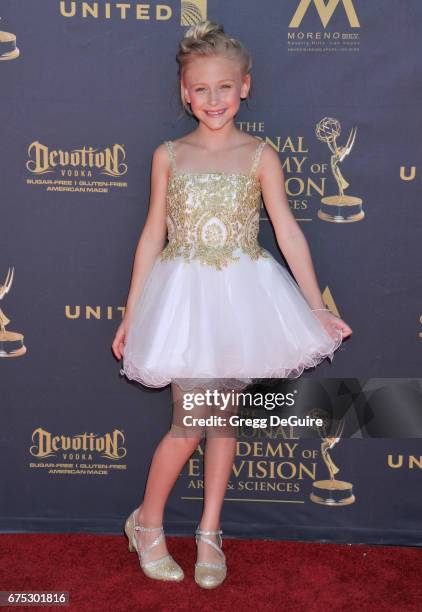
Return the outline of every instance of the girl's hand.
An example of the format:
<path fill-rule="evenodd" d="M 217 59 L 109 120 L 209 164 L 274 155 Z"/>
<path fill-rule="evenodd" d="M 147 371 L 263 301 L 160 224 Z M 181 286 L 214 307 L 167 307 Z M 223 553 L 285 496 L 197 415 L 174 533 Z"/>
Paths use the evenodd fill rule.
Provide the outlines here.
<path fill-rule="evenodd" d="M 128 323 L 124 318 L 116 332 L 115 337 L 112 344 L 112 349 L 115 356 L 120 360 L 124 353 L 124 348 L 126 340 L 127 329 Z"/>
<path fill-rule="evenodd" d="M 338 336 L 338 331 L 341 330 L 343 334 L 343 340 L 352 334 L 352 330 L 349 325 L 340 318 L 335 315 L 327 309 L 317 309 L 312 312 L 317 316 L 324 328 L 330 336 L 335 340 Z"/>

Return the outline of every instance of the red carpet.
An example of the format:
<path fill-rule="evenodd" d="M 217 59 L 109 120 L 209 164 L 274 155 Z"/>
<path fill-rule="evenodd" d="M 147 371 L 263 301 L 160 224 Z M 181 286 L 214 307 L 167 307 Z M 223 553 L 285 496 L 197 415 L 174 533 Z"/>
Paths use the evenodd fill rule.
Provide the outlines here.
<path fill-rule="evenodd" d="M 223 611 L 237 610 L 336 611 L 382 612 L 386 611 L 417 612 L 422 611 L 422 552 L 420 548 L 265 541 L 223 540 L 229 568 L 226 583 L 214 590 L 204 591 L 193 582 L 195 548 L 193 539 L 168 537 L 168 548 L 185 571 L 185 580 L 177 584 L 154 581 L 143 576 L 136 553 L 128 553 L 126 537 L 118 536 L 71 534 L 0 535 L 0 590 L 64 590 L 69 592 L 71 605 L 62 609 L 80 612 L 153 610 L 158 611 Z M 49 607 L 30 607 L 21 610 L 45 610 Z"/>

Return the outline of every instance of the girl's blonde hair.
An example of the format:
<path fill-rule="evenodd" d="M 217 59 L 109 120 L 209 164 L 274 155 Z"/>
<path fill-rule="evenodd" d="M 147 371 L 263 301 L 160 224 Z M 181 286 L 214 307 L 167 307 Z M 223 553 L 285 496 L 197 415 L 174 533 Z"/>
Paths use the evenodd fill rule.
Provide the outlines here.
<path fill-rule="evenodd" d="M 178 64 L 178 72 L 180 88 L 180 99 L 183 110 L 191 116 L 194 116 L 185 98 L 181 82 L 184 70 L 190 61 L 199 56 L 209 56 L 223 55 L 231 59 L 239 61 L 242 77 L 251 71 L 252 65 L 252 60 L 249 52 L 240 41 L 227 35 L 222 25 L 209 20 L 204 20 L 190 27 L 186 32 L 183 39 L 180 42 L 176 56 L 176 60 Z"/>

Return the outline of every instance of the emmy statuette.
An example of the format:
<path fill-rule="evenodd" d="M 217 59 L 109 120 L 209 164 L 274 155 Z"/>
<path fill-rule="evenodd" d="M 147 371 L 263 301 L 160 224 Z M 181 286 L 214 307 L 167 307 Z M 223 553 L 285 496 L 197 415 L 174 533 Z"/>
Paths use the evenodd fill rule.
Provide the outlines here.
<path fill-rule="evenodd" d="M 327 506 L 342 506 L 352 504 L 355 500 L 352 483 L 336 479 L 335 475 L 339 472 L 339 468 L 334 464 L 329 452 L 339 441 L 344 427 L 344 418 L 339 423 L 336 433 L 332 436 L 327 434 L 325 426 L 318 427 L 321 437 L 321 454 L 329 473 L 329 479 L 317 481 L 313 482 L 310 498 L 313 502 Z"/>
<path fill-rule="evenodd" d="M 6 326 L 11 322 L 0 308 L 0 358 L 5 357 L 17 357 L 25 354 L 27 350 L 23 342 L 24 336 L 20 332 L 6 331 Z M 0 285 L 0 301 L 8 293 L 12 285 L 14 273 L 14 268 L 9 269 L 4 284 Z"/>
<path fill-rule="evenodd" d="M 18 58 L 20 54 L 19 48 L 16 45 L 16 35 L 10 32 L 4 31 L 0 31 L 0 61 L 4 61 L 11 60 Z"/>
<path fill-rule="evenodd" d="M 339 192 L 338 195 L 325 196 L 321 200 L 321 207 L 318 211 L 318 217 L 323 220 L 336 223 L 348 223 L 358 221 L 364 218 L 365 214 L 362 208 L 362 200 L 361 198 L 344 194 L 344 191 L 349 185 L 341 173 L 339 165 L 351 151 L 356 137 L 356 127 L 351 130 L 349 137 L 345 146 L 338 146 L 336 139 L 341 135 L 341 126 L 339 121 L 335 118 L 325 117 L 316 125 L 315 132 L 317 138 L 321 141 L 326 143 L 332 153 L 330 162 L 333 175 L 337 183 Z"/>

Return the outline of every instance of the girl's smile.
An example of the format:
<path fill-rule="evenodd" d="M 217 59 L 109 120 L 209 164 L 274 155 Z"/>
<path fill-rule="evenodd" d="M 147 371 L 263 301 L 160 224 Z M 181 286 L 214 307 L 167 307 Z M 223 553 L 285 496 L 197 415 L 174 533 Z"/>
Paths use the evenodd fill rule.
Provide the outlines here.
<path fill-rule="evenodd" d="M 225 111 L 225 109 L 221 109 L 223 110 L 215 111 L 205 111 L 209 116 L 216 117 L 221 116 Z"/>

